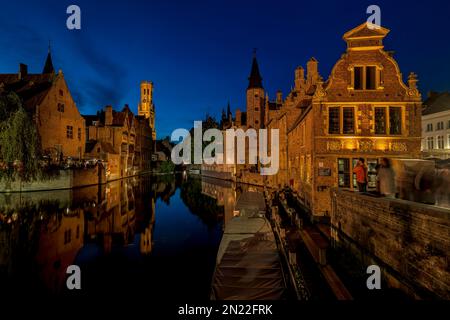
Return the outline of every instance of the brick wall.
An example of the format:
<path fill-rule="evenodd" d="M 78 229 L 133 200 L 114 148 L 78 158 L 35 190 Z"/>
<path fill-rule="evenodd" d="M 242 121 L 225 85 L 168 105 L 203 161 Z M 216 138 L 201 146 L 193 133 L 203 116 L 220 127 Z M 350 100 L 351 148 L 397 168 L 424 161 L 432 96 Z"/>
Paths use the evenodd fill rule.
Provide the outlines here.
<path fill-rule="evenodd" d="M 332 212 L 331 216 L 332 234 L 335 246 L 350 244 L 355 251 L 357 257 L 364 257 L 366 264 L 378 264 L 382 270 L 383 279 L 389 287 L 399 288 L 416 297 L 438 297 L 450 300 L 450 272 L 449 268 L 450 236 L 450 210 L 397 199 L 377 198 L 339 189 L 332 189 Z"/>
<path fill-rule="evenodd" d="M 84 154 L 85 140 L 85 124 L 84 119 L 80 114 L 67 86 L 63 74 L 59 74 L 56 79 L 51 89 L 40 105 L 37 110 L 37 126 L 41 139 L 42 149 L 46 152 L 56 150 L 60 147 L 64 157 L 82 158 Z M 66 130 L 69 125 L 72 129 L 72 135 L 69 137 Z M 58 111 L 58 105 L 63 105 L 63 111 Z"/>

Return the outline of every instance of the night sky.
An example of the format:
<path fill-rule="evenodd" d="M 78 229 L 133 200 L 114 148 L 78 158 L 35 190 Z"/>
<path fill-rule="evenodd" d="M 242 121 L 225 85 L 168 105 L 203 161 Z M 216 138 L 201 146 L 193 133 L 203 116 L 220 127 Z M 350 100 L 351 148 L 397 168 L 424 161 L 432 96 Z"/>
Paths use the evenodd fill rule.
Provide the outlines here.
<path fill-rule="evenodd" d="M 381 25 L 391 30 L 384 43 L 387 50 L 393 50 L 405 79 L 411 70 L 418 73 L 422 95 L 431 90 L 441 91 L 450 90 L 450 3 L 446 1 L 368 1 L 230 1 L 55 1 L 0 1 L 0 73 L 17 73 L 19 61 L 28 64 L 30 72 L 41 72 L 50 39 L 55 68 L 63 70 L 70 89 L 82 114 L 92 113 L 109 104 L 120 110 L 126 102 L 136 113 L 139 96 L 139 84 L 141 80 L 151 80 L 155 83 L 154 97 L 158 138 L 168 135 L 176 128 L 191 128 L 194 120 L 201 120 L 207 112 L 217 117 L 229 100 L 233 111 L 238 107 L 245 110 L 245 95 L 253 48 L 258 48 L 257 55 L 265 89 L 273 99 L 277 89 L 281 89 L 285 97 L 293 83 L 294 69 L 299 65 L 306 66 L 306 61 L 312 56 L 319 60 L 319 72 L 326 80 L 333 65 L 345 50 L 344 33 L 367 20 L 366 7 L 374 3 L 381 7 Z M 66 29 L 66 7 L 71 4 L 79 5 L 82 12 L 82 29 L 73 31 Z"/>

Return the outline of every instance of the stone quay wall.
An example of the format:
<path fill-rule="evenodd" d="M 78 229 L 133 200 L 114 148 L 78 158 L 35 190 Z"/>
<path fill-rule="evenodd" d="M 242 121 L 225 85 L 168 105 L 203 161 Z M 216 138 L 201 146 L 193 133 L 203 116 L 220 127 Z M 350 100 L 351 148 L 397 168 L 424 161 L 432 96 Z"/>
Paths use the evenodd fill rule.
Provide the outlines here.
<path fill-rule="evenodd" d="M 332 211 L 331 217 L 333 245 L 351 248 L 356 257 L 363 259 L 366 265 L 375 264 L 382 269 L 382 281 L 390 287 L 400 289 L 416 298 L 435 298 L 450 299 L 450 272 L 449 263 L 450 241 L 450 210 L 429 205 L 396 199 L 380 198 L 340 189 L 331 189 Z"/>

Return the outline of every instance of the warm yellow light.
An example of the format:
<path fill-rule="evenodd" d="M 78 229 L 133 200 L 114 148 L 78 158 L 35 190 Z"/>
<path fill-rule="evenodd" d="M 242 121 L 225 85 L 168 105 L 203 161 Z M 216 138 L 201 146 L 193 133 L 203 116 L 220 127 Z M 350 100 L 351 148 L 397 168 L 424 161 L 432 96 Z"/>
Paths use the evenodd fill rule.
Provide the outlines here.
<path fill-rule="evenodd" d="M 349 140 L 345 141 L 344 146 L 345 149 L 353 150 L 357 148 L 356 140 L 351 139 L 347 139 Z"/>
<path fill-rule="evenodd" d="M 388 149 L 388 143 L 386 141 L 382 140 L 380 141 L 378 141 L 376 145 L 377 150 L 384 151 Z"/>

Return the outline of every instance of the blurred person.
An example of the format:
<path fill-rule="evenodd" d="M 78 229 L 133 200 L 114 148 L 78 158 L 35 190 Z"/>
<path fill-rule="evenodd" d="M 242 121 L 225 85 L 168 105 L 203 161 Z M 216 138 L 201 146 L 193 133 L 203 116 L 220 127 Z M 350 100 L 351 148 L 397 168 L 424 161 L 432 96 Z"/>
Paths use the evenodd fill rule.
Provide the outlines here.
<path fill-rule="evenodd" d="M 414 201 L 420 202 L 425 204 L 436 205 L 436 189 L 438 182 L 436 175 L 437 173 L 435 168 L 430 166 L 422 166 L 417 174 L 414 179 L 414 187 L 416 195 Z"/>
<path fill-rule="evenodd" d="M 353 170 L 353 173 L 357 174 L 356 175 L 356 179 L 358 187 L 358 191 L 361 192 L 367 192 L 368 173 L 368 169 L 365 164 L 365 160 L 363 158 L 359 158 L 357 164 Z"/>
<path fill-rule="evenodd" d="M 395 175 L 394 171 L 391 166 L 389 159 L 385 158 L 381 158 L 380 165 L 377 171 L 377 181 L 379 188 L 379 193 L 384 196 L 390 198 L 395 198 L 396 191 L 395 180 Z"/>
<path fill-rule="evenodd" d="M 438 166 L 436 169 L 436 185 L 435 189 L 436 195 L 436 204 L 440 206 L 450 208 L 450 168 L 443 166 Z"/>

